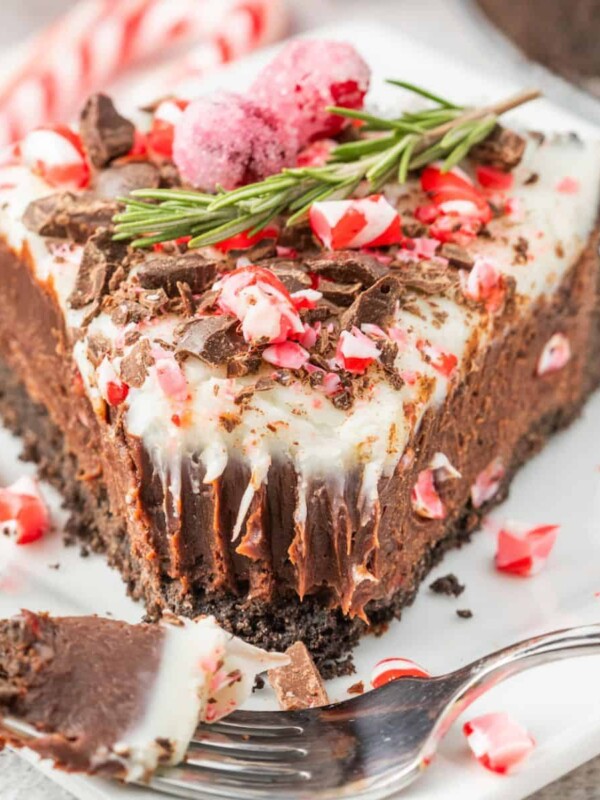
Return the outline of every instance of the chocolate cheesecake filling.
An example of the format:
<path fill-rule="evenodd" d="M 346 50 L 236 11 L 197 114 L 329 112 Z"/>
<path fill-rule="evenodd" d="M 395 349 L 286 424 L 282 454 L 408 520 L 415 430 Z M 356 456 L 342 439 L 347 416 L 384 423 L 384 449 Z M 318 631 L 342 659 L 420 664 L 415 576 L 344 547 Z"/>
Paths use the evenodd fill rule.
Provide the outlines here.
<path fill-rule="evenodd" d="M 600 383 L 600 274 L 597 231 L 578 262 L 566 273 L 559 289 L 537 301 L 523 314 L 514 298 L 497 319 L 495 336 L 480 358 L 474 354 L 462 379 L 440 407 L 428 410 L 392 476 L 379 478 L 377 501 L 368 513 L 361 513 L 362 466 L 358 465 L 346 477 L 342 493 L 332 478 L 313 478 L 306 488 L 306 515 L 301 521 L 296 514 L 299 486 L 294 464 L 284 458 L 274 459 L 263 484 L 254 495 L 236 541 L 231 536 L 250 471 L 241 460 L 230 460 L 220 478 L 204 485 L 205 468 L 199 454 L 187 454 L 174 483 L 161 474 L 142 440 L 126 432 L 121 411 L 107 406 L 106 419 L 100 419 L 74 379 L 71 347 L 53 286 L 34 279 L 26 251 L 18 256 L 6 245 L 0 245 L 0 352 L 8 370 L 0 410 L 8 424 L 26 434 L 30 453 L 43 460 L 45 474 L 63 489 L 84 537 L 108 552 L 111 562 L 120 568 L 134 596 L 143 598 L 150 612 L 157 615 L 168 608 L 184 614 L 213 613 L 230 629 L 253 642 L 281 649 L 302 638 L 328 673 L 337 671 L 367 620 L 375 625 L 397 614 L 413 598 L 419 582 L 446 547 L 464 541 L 490 506 L 504 497 L 515 469 L 541 448 L 547 436 L 575 419 L 586 396 Z M 444 453 L 463 478 L 439 486 L 448 515 L 442 520 L 425 519 L 414 513 L 410 495 L 418 476 L 438 452 Z M 499 457 L 507 469 L 499 493 L 481 508 L 473 508 L 469 490 L 482 470 Z M 537 364 L 545 344 L 558 331 L 568 336 L 573 356 L 562 370 L 538 376 Z M 30 400 L 14 404 L 24 387 Z M 173 494 L 172 485 L 181 485 L 180 497 Z"/>

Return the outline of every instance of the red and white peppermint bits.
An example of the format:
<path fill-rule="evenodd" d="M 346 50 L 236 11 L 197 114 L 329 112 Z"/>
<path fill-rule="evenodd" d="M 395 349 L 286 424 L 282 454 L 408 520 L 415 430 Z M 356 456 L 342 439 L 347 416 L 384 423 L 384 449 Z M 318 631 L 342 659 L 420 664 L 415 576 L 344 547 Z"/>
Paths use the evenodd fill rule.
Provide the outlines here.
<path fill-rule="evenodd" d="M 470 180 L 460 169 L 456 168 L 447 172 L 442 172 L 440 167 L 432 165 L 425 168 L 421 176 L 421 188 L 430 195 L 434 203 L 443 214 L 474 219 L 483 224 L 487 223 L 491 218 L 491 209 L 486 199 Z"/>
<path fill-rule="evenodd" d="M 477 476 L 470 490 L 472 505 L 476 508 L 482 507 L 485 503 L 494 498 L 501 486 L 506 473 L 505 467 L 501 458 L 497 457 L 488 464 Z"/>
<path fill-rule="evenodd" d="M 305 332 L 304 326 L 292 299 L 284 284 L 269 270 L 254 266 L 244 266 L 226 274 L 212 287 L 220 292 L 217 303 L 221 311 L 236 317 L 242 324 L 242 333 L 246 341 L 252 344 L 273 343 L 281 343 L 291 338 L 302 337 Z"/>
<path fill-rule="evenodd" d="M 535 741 L 523 726 L 504 712 L 497 712 L 483 715 L 466 722 L 463 727 L 463 732 L 472 751 L 477 760 L 488 770 L 502 774 L 509 773 L 526 759 L 535 747 Z"/>
<path fill-rule="evenodd" d="M 465 297 L 474 301 L 484 303 L 487 310 L 491 313 L 498 311 L 503 305 L 506 292 L 505 282 L 502 274 L 491 260 L 477 257 L 471 271 L 460 270 L 459 275 L 461 287 Z"/>
<path fill-rule="evenodd" d="M 478 165 L 476 168 L 476 177 L 479 184 L 486 189 L 493 191 L 499 191 L 501 192 L 510 190 L 514 184 L 514 175 L 510 172 L 506 172 L 489 165 Z"/>
<path fill-rule="evenodd" d="M 219 185 L 228 191 L 246 183 L 258 181 L 287 167 L 294 166 L 299 144 L 294 135 L 282 126 L 279 116 L 268 108 L 240 95 L 222 92 L 200 97 L 188 106 L 175 126 L 173 149 L 174 160 L 184 180 L 200 190 L 213 191 Z"/>
<path fill-rule="evenodd" d="M 564 368 L 569 361 L 572 355 L 569 341 L 563 333 L 555 333 L 548 341 L 545 345 L 537 364 L 537 375 L 542 376 L 556 372 Z"/>
<path fill-rule="evenodd" d="M 155 109 L 150 130 L 147 135 L 146 140 L 149 153 L 155 160 L 171 160 L 173 153 L 173 144 L 175 132 L 175 128 L 182 116 L 189 103 L 185 100 L 169 99 L 161 102 Z"/>
<path fill-rule="evenodd" d="M 445 377 L 449 378 L 453 375 L 458 363 L 458 359 L 455 355 L 444 350 L 424 340 L 417 341 L 417 347 L 424 357 L 427 362 L 438 372 Z"/>
<path fill-rule="evenodd" d="M 309 353 L 299 343 L 287 341 L 281 343 L 270 345 L 263 351 L 262 356 L 265 361 L 278 367 L 292 369 L 300 369 L 305 365 L 309 357 Z"/>
<path fill-rule="evenodd" d="M 317 202 L 312 205 L 309 214 L 312 231 L 328 250 L 355 249 L 365 247 L 375 247 L 395 244 L 402 241 L 401 220 L 397 212 L 381 194 L 361 199 Z"/>
<path fill-rule="evenodd" d="M 378 346 L 367 336 L 355 326 L 351 331 L 342 331 L 339 338 L 336 350 L 336 359 L 346 371 L 355 374 L 363 374 L 366 370 L 380 355 Z"/>
<path fill-rule="evenodd" d="M 24 545 L 40 539 L 50 528 L 50 516 L 37 482 L 31 478 L 24 476 L 8 487 L 0 488 L 0 527 L 14 536 L 15 544 Z"/>
<path fill-rule="evenodd" d="M 159 348 L 153 348 L 152 353 L 155 359 L 155 366 L 157 379 L 160 386 L 165 395 L 174 402 L 182 403 L 189 399 L 189 389 L 188 384 L 182 369 L 172 353 Z"/>
<path fill-rule="evenodd" d="M 408 659 L 398 658 L 388 658 L 380 661 L 376 664 L 371 674 L 371 686 L 375 689 L 379 688 L 393 681 L 404 678 L 425 678 L 430 677 L 430 673 L 425 670 L 414 662 Z"/>
<path fill-rule="evenodd" d="M 57 126 L 52 127 L 40 128 L 28 134 L 19 145 L 19 151 L 22 163 L 29 167 L 35 173 L 39 175 L 51 186 L 69 189 L 81 189 L 88 185 L 90 178 L 90 172 L 79 136 L 66 126 Z"/>
<path fill-rule="evenodd" d="M 246 231 L 235 235 L 219 242 L 215 243 L 214 247 L 222 252 L 226 253 L 232 250 L 242 250 L 250 248 L 259 242 L 268 239 L 277 239 L 280 230 L 273 226 L 268 226 L 252 236 L 249 231 Z"/>
<path fill-rule="evenodd" d="M 417 481 L 411 493 L 411 501 L 414 512 L 421 517 L 428 519 L 440 520 L 446 518 L 446 509 L 436 487 L 435 473 L 433 469 L 429 468 L 420 472 L 418 476 Z"/>
<path fill-rule="evenodd" d="M 361 108 L 370 82 L 370 68 L 351 44 L 342 42 L 319 40 L 301 40 L 288 44 L 259 75 L 251 89 L 251 95 L 264 105 L 277 110 L 289 131 L 295 131 L 301 147 L 319 138 L 335 136 L 350 122 L 346 119 L 326 111 L 328 106 L 342 106 L 354 109 Z"/>
<path fill-rule="evenodd" d="M 100 364 L 98 368 L 96 377 L 99 391 L 104 400 L 111 406 L 119 406 L 127 399 L 129 392 L 129 386 L 120 379 L 109 359 L 105 357 Z"/>
<path fill-rule="evenodd" d="M 527 577 L 537 574 L 543 567 L 555 543 L 559 529 L 558 525 L 545 525 L 532 527 L 516 522 L 505 522 L 498 531 L 497 548 L 495 563 L 497 570 Z"/>

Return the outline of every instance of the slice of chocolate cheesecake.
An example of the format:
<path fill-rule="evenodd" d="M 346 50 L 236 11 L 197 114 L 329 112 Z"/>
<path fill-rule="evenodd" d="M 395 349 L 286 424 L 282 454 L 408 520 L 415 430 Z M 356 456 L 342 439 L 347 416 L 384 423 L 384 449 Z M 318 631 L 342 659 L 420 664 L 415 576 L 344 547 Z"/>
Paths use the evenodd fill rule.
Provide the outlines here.
<path fill-rule="evenodd" d="M 0 410 L 10 426 L 26 435 L 47 476 L 61 487 L 75 513 L 75 525 L 118 566 L 135 597 L 143 598 L 151 615 L 214 613 L 220 623 L 249 641 L 281 649 L 304 640 L 326 675 L 345 668 L 344 659 L 361 632 L 394 616 L 412 599 L 423 576 L 447 548 L 466 541 L 488 509 L 504 497 L 514 473 L 555 431 L 571 423 L 600 379 L 600 275 L 597 222 L 600 187 L 600 147 L 573 137 L 512 133 L 497 126 L 449 172 L 434 163 L 412 169 L 405 183 L 389 182 L 375 195 L 313 203 L 309 227 L 268 229 L 260 242 L 247 232 L 214 246 L 190 249 L 179 214 L 170 239 L 148 251 L 114 239 L 114 169 L 141 163 L 159 202 L 177 170 L 140 154 L 94 167 L 93 176 L 74 170 L 80 186 L 57 187 L 50 144 L 44 168 L 18 154 L 0 172 L 0 354 L 4 364 Z M 168 196 L 172 211 L 181 197 L 206 202 L 186 189 Z"/>
<path fill-rule="evenodd" d="M 2 728 L 2 737 L 15 746 L 26 746 L 67 770 L 109 775 L 129 781 L 144 781 L 157 767 L 181 762 L 199 721 L 213 722 L 234 710 L 250 695 L 257 673 L 288 663 L 287 657 L 267 653 L 227 635 L 211 618 L 184 620 L 174 618 L 159 625 L 135 625 L 100 617 L 55 617 L 24 611 L 19 616 L 0 622 L 0 716 L 29 724 L 32 735 L 16 733 L 13 727 Z"/>

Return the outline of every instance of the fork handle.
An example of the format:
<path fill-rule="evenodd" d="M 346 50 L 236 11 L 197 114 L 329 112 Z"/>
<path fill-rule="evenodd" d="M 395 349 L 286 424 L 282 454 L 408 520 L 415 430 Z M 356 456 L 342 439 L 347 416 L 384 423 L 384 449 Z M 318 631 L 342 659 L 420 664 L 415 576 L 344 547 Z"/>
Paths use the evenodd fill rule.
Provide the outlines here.
<path fill-rule="evenodd" d="M 457 693 L 456 700 L 459 707 L 456 716 L 486 690 L 515 674 L 536 666 L 561 659 L 584 655 L 600 654 L 600 623 L 591 625 L 569 628 L 555 631 L 525 640 L 484 657 L 452 674 L 459 679 L 461 686 Z"/>

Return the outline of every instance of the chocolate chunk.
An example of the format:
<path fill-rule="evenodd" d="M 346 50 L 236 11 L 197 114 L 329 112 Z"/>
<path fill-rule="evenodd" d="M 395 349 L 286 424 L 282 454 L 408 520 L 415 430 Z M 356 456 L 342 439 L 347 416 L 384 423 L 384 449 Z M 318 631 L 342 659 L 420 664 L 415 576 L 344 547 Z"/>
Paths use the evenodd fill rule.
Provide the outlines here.
<path fill-rule="evenodd" d="M 339 315 L 342 307 L 334 304 L 324 298 L 318 301 L 315 307 L 311 309 L 302 309 L 300 313 L 303 321 L 311 324 L 318 321 L 323 322 Z"/>
<path fill-rule="evenodd" d="M 458 609 L 456 612 L 458 617 L 462 618 L 463 619 L 469 619 L 473 617 L 473 612 L 469 609 Z"/>
<path fill-rule="evenodd" d="M 447 259 L 450 265 L 456 268 L 470 270 L 474 264 L 474 260 L 466 249 L 458 245 L 451 243 L 444 243 L 441 248 L 438 254 L 440 256 Z"/>
<path fill-rule="evenodd" d="M 293 262 L 287 261 L 276 263 L 267 260 L 263 265 L 272 271 L 281 281 L 290 293 L 310 289 L 312 285 L 312 282 L 309 275 Z"/>
<path fill-rule="evenodd" d="M 253 262 L 272 257 L 276 255 L 276 238 L 264 238 L 249 247 L 236 249 L 237 248 L 230 249 L 227 254 L 230 260 L 235 261 L 241 257 L 245 257 Z"/>
<path fill-rule="evenodd" d="M 319 282 L 319 286 L 318 290 L 322 293 L 324 298 L 337 306 L 346 307 L 350 306 L 361 290 L 361 283 L 339 283 L 322 277 Z"/>
<path fill-rule="evenodd" d="M 125 164 L 112 166 L 97 173 L 93 185 L 94 193 L 100 197 L 110 199 L 125 197 L 133 191 L 138 189 L 157 188 L 160 182 L 160 175 L 158 169 L 152 164 L 148 162 L 133 162 Z"/>
<path fill-rule="evenodd" d="M 246 350 L 239 353 L 227 362 L 227 378 L 243 377 L 250 374 L 255 374 L 260 368 L 263 363 L 261 354 L 254 350 Z"/>
<path fill-rule="evenodd" d="M 149 311 L 137 302 L 125 299 L 118 302 L 111 312 L 111 318 L 115 325 L 124 326 L 132 322 L 138 323 L 150 316 Z"/>
<path fill-rule="evenodd" d="M 111 226 L 113 216 L 120 210 L 117 203 L 100 200 L 89 195 L 77 196 L 67 191 L 35 200 L 30 203 L 24 213 L 23 221 L 28 229 L 42 236 L 69 239 L 80 244 L 84 244 L 99 227 L 105 228 Z"/>
<path fill-rule="evenodd" d="M 395 362 L 398 352 L 398 345 L 396 342 L 383 340 L 380 345 L 380 354 L 379 359 L 384 368 L 391 369 L 394 367 Z"/>
<path fill-rule="evenodd" d="M 133 124 L 118 113 L 112 101 L 108 96 L 99 93 L 91 96 L 88 100 L 81 114 L 80 123 L 80 133 L 84 147 L 92 164 L 98 168 L 104 167 L 117 157 L 125 155 L 130 152 L 134 144 L 135 128 Z"/>
<path fill-rule="evenodd" d="M 302 642 L 297 642 L 285 651 L 290 660 L 290 664 L 268 671 L 268 679 L 276 694 L 280 707 L 284 710 L 300 710 L 314 708 L 327 705 L 329 701 L 323 681 L 308 650 Z"/>
<path fill-rule="evenodd" d="M 126 256 L 127 248 L 123 243 L 113 241 L 111 232 L 106 229 L 101 229 L 91 237 L 85 246 L 74 289 L 69 298 L 69 303 L 72 308 L 79 309 L 95 301 L 99 301 L 108 287 L 108 283 L 112 275 Z"/>
<path fill-rule="evenodd" d="M 305 264 L 310 271 L 336 282 L 345 283 L 359 283 L 365 287 L 372 286 L 376 281 L 389 272 L 388 268 L 381 264 L 375 257 L 350 251 L 338 251 L 331 254 L 305 260 Z"/>
<path fill-rule="evenodd" d="M 123 381 L 130 386 L 137 388 L 142 386 L 148 374 L 148 370 L 154 363 L 154 357 L 152 356 L 150 342 L 146 339 L 142 339 L 137 342 L 126 356 L 122 359 L 120 367 L 120 376 Z"/>
<path fill-rule="evenodd" d="M 354 326 L 360 327 L 364 323 L 372 323 L 385 327 L 391 320 L 403 290 L 402 282 L 394 274 L 387 274 L 356 298 L 352 305 L 343 313 L 340 321 L 342 328 L 350 329 Z"/>
<path fill-rule="evenodd" d="M 405 288 L 413 290 L 428 295 L 443 295 L 456 288 L 459 282 L 457 273 L 452 270 L 448 270 L 446 266 L 427 261 L 422 261 L 417 263 L 405 265 L 402 269 L 394 273 Z"/>
<path fill-rule="evenodd" d="M 92 364 L 97 367 L 106 355 L 110 352 L 112 347 L 109 339 L 101 333 L 97 332 L 90 335 L 87 340 L 87 355 Z"/>
<path fill-rule="evenodd" d="M 243 338 L 238 331 L 238 322 L 231 317 L 220 315 L 200 318 L 194 320 L 186 326 L 176 348 L 176 357 L 180 360 L 190 357 L 197 358 L 211 365 L 221 365 L 248 348 Z"/>
<path fill-rule="evenodd" d="M 451 573 L 437 579 L 429 587 L 434 593 L 457 597 L 464 591 L 465 586 L 460 583 L 454 574 Z"/>
<path fill-rule="evenodd" d="M 140 267 L 137 274 L 141 286 L 146 289 L 163 289 L 168 297 L 177 297 L 179 293 L 177 283 L 187 283 L 193 294 L 199 294 L 212 285 L 217 275 L 217 262 L 209 260 L 197 253 L 191 252 L 181 256 L 173 256 L 161 255 L 148 258 Z"/>
<path fill-rule="evenodd" d="M 481 142 L 471 149 L 470 156 L 473 160 L 489 165 L 504 171 L 509 171 L 515 168 L 521 162 L 526 146 L 526 140 L 516 132 L 497 125 L 488 138 Z"/>

